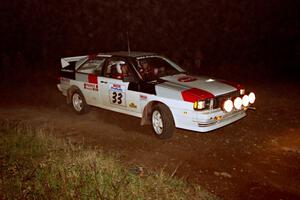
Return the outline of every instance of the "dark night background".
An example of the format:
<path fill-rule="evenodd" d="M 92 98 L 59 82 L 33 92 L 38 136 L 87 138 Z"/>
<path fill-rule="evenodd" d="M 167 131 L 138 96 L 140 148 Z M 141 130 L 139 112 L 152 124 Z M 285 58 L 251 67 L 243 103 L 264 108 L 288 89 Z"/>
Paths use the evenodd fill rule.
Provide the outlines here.
<path fill-rule="evenodd" d="M 60 58 L 69 56 L 84 55 L 92 53 L 111 51 L 127 50 L 127 30 L 129 34 L 131 50 L 140 51 L 148 51 L 162 53 L 193 70 L 193 60 L 196 51 L 201 51 L 203 56 L 202 73 L 208 73 L 240 77 L 240 76 L 260 78 L 287 77 L 294 75 L 293 78 L 297 78 L 295 74 L 296 68 L 300 63 L 299 18 L 299 0 L 274 0 L 270 1 L 236 0 L 227 1 L 223 0 L 214 0 L 198 1 L 186 0 L 168 1 L 164 0 L 156 1 L 152 0 L 134 1 L 113 0 L 109 1 L 94 0 L 68 1 L 38 0 L 22 1 L 12 0 L 1 2 L 1 74 L 8 72 L 17 76 L 19 70 L 26 69 L 24 73 L 48 69 L 52 71 L 58 70 Z M 3 75 L 2 79 L 8 77 Z M 14 66 L 13 70 L 10 66 Z"/>
<path fill-rule="evenodd" d="M 200 1 L 186 0 L 169 1 L 165 0 L 59 0 L 3 0 L 0 5 L 0 120 L 20 120 L 38 126 L 54 126 L 54 131 L 60 138 L 73 139 L 80 145 L 82 141 L 93 149 L 97 146 L 105 151 L 120 153 L 125 164 L 140 164 L 150 169 L 165 170 L 165 166 L 169 165 L 169 173 L 197 184 L 224 199 L 300 199 L 300 106 L 300 82 L 298 70 L 300 66 L 300 0 L 204 0 Z M 114 51 L 127 50 L 127 32 L 130 39 L 131 51 L 146 51 L 160 53 L 169 57 L 194 73 L 225 79 L 245 85 L 247 91 L 254 91 L 258 100 L 255 103 L 256 111 L 247 111 L 247 118 L 207 134 L 197 134 L 191 131 L 177 129 L 173 138 L 167 141 L 161 141 L 154 137 L 150 126 L 140 126 L 140 120 L 126 115 L 94 108 L 87 115 L 75 116 L 71 107 L 65 103 L 66 99 L 57 89 L 56 84 L 58 80 L 60 68 L 60 58 Z M 202 64 L 199 69 L 194 64 L 200 57 Z"/>

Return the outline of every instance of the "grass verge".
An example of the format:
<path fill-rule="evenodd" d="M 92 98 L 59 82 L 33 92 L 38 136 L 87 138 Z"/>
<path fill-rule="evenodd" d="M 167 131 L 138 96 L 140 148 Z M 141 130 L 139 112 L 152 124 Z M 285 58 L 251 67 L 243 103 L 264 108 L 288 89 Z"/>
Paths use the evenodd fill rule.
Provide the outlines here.
<path fill-rule="evenodd" d="M 51 129 L 34 128 L 27 124 L 17 121 L 0 121 L 0 199 L 127 199 L 216 199 L 216 197 L 205 191 L 200 186 L 188 184 L 181 180 L 161 172 L 151 172 L 146 175 L 139 173 L 134 173 L 120 165 L 116 156 L 105 154 L 99 150 L 84 148 L 79 145 L 74 145 L 56 137 L 52 133 Z"/>

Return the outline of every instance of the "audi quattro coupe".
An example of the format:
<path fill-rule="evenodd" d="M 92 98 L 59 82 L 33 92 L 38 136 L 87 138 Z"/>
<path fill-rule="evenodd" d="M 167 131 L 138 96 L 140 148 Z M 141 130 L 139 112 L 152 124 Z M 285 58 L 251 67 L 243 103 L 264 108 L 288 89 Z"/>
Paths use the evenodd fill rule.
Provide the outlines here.
<path fill-rule="evenodd" d="M 66 96 L 67 103 L 71 104 L 76 113 L 81 114 L 87 112 L 89 106 L 93 106 L 141 118 L 141 125 L 151 124 L 153 131 L 158 138 L 170 138 L 175 130 L 175 127 L 198 132 L 206 132 L 211 131 L 232 123 L 246 116 L 247 109 L 252 107 L 255 100 L 255 94 L 252 92 L 247 92 L 242 85 L 206 77 L 189 75 L 179 66 L 172 61 L 165 57 L 154 53 L 134 52 L 114 52 L 112 53 L 101 53 L 91 56 L 66 57 L 61 59 L 61 66 L 59 82 L 57 86 L 60 91 Z"/>

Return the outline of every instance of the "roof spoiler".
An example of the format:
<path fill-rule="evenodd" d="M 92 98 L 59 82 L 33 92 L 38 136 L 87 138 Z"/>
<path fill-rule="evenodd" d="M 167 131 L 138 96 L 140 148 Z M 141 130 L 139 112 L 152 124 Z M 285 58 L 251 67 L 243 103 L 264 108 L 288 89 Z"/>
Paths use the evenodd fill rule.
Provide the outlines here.
<path fill-rule="evenodd" d="M 69 57 L 61 58 L 61 64 L 62 68 L 64 68 L 70 65 L 70 62 L 75 62 L 80 60 L 81 59 L 89 57 L 87 56 L 76 56 L 74 57 Z"/>

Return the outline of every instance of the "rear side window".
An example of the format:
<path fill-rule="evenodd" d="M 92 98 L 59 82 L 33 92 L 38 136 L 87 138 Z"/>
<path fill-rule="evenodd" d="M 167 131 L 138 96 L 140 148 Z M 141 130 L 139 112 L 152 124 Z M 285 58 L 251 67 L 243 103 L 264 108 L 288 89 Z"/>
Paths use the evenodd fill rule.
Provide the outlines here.
<path fill-rule="evenodd" d="M 92 59 L 87 61 L 81 66 L 79 68 L 77 71 L 78 72 L 90 74 L 95 74 L 99 75 L 102 69 L 105 59 L 106 58 L 94 58 L 96 59 Z"/>

